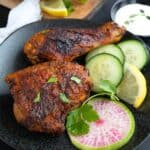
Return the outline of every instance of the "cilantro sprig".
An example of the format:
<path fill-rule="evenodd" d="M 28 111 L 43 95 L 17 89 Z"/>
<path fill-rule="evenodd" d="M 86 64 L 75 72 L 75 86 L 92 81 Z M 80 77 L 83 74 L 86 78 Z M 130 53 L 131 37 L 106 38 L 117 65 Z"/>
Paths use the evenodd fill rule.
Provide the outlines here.
<path fill-rule="evenodd" d="M 116 86 L 112 84 L 109 80 L 103 80 L 100 82 L 99 89 L 100 87 L 100 91 L 108 93 L 106 94 L 109 95 L 111 100 L 117 100 L 118 101 L 119 100 L 117 96 L 115 96 L 117 90 Z"/>
<path fill-rule="evenodd" d="M 67 118 L 67 122 L 66 126 L 68 131 L 73 135 L 83 135 L 88 133 L 89 131 L 89 123 L 92 122 L 93 122 L 99 119 L 99 115 L 97 113 L 93 108 L 92 105 L 86 104 L 84 105 L 83 105 L 79 108 L 76 109 L 69 113 L 68 117 Z"/>
<path fill-rule="evenodd" d="M 67 127 L 68 132 L 75 136 L 78 135 L 84 135 L 88 133 L 89 131 L 89 123 L 94 122 L 100 119 L 100 117 L 98 113 L 94 110 L 92 105 L 88 104 L 88 102 L 94 100 L 94 98 L 104 96 L 108 96 L 112 100 L 118 101 L 119 100 L 117 96 L 115 95 L 116 91 L 116 88 L 110 81 L 106 80 L 102 80 L 100 84 L 100 91 L 99 93 L 94 95 L 90 97 L 78 108 L 70 112 L 67 118 L 66 129 Z"/>

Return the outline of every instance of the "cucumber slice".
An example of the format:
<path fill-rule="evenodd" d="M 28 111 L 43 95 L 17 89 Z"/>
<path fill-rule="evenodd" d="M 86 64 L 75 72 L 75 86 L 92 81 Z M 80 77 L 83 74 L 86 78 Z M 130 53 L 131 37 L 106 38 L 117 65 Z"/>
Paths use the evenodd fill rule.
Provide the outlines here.
<path fill-rule="evenodd" d="M 122 50 L 125 56 L 125 61 L 128 63 L 132 64 L 136 66 L 140 69 L 141 69 L 145 66 L 148 61 L 148 51 L 140 41 L 136 40 L 126 40 L 128 41 L 124 41 L 118 44 L 118 45 Z"/>
<path fill-rule="evenodd" d="M 113 101 L 110 100 L 105 98 L 96 98 L 89 102 L 89 105 L 90 103 L 100 116 L 100 120 L 93 122 L 89 124 L 90 128 L 89 133 L 85 135 L 79 136 L 74 136 L 70 134 L 69 133 L 69 138 L 70 138 L 73 145 L 79 149 L 86 150 L 117 150 L 127 143 L 130 140 L 134 133 L 135 127 L 135 121 L 131 111 L 123 104 L 121 102 Z"/>
<path fill-rule="evenodd" d="M 87 62 L 94 56 L 98 54 L 107 53 L 115 56 L 119 59 L 122 64 L 124 64 L 124 62 L 125 58 L 123 53 L 121 49 L 119 48 L 121 47 L 117 47 L 119 46 L 112 44 L 111 44 L 97 48 L 93 50 L 89 53 L 88 54 L 86 57 L 86 62 Z"/>
<path fill-rule="evenodd" d="M 123 76 L 123 67 L 119 60 L 114 56 L 113 55 L 102 53 L 104 54 L 99 54 L 91 58 L 86 65 L 86 67 L 89 71 L 90 77 L 93 84 L 92 90 L 95 92 L 99 92 L 100 90 L 100 85 L 102 80 L 109 80 L 113 85 L 117 86 L 120 82 Z"/>

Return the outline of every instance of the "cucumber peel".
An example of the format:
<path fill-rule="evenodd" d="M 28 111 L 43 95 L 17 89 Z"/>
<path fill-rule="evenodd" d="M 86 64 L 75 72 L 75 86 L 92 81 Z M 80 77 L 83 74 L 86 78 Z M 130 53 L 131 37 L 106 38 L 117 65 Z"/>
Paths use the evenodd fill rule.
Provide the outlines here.
<path fill-rule="evenodd" d="M 107 53 L 105 54 L 110 54 L 116 57 L 120 60 L 121 64 L 124 64 L 125 60 L 125 58 L 124 54 L 118 45 L 112 44 L 108 44 L 110 45 L 107 45 L 100 47 L 97 48 L 88 53 L 88 55 L 86 57 L 86 62 L 87 62 L 93 57 L 98 54 Z"/>
<path fill-rule="evenodd" d="M 147 49 L 146 48 L 143 43 L 137 40 L 125 40 L 127 41 L 120 42 L 118 45 L 121 49 L 123 52 L 125 57 L 125 61 L 130 64 L 132 64 L 139 68 L 140 69 L 142 69 L 147 63 L 149 59 L 149 53 Z"/>

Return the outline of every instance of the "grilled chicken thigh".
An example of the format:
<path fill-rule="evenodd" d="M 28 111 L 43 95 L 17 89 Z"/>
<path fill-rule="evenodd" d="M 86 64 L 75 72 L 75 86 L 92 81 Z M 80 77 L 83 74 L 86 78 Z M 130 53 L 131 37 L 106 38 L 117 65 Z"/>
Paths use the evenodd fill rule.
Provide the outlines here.
<path fill-rule="evenodd" d="M 33 35 L 25 45 L 24 48 L 24 52 L 33 65 L 37 63 L 47 61 L 56 60 L 63 61 L 61 60 L 67 61 L 71 61 L 76 58 L 82 55 L 99 46 L 105 45 L 106 44 L 118 42 L 123 36 L 125 32 L 123 28 L 118 27 L 115 23 L 111 22 L 109 22 L 97 28 L 93 28 L 89 29 L 85 28 L 86 29 L 76 29 L 58 28 L 42 31 Z"/>
<path fill-rule="evenodd" d="M 44 132 L 54 134 L 58 134 L 62 133 L 65 129 L 65 119 L 68 112 L 77 107 L 88 97 L 90 93 L 91 83 L 88 74 L 87 70 L 81 65 L 69 62 L 64 62 L 53 61 L 45 63 L 36 65 L 19 71 L 11 74 L 7 75 L 6 80 L 9 86 L 12 95 L 14 99 L 13 111 L 16 118 L 17 122 L 21 124 L 31 131 Z"/>

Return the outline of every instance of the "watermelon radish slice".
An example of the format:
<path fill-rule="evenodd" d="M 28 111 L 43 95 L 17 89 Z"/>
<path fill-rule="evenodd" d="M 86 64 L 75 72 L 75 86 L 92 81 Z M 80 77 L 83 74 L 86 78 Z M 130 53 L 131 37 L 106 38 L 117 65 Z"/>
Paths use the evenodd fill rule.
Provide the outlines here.
<path fill-rule="evenodd" d="M 90 130 L 88 134 L 80 136 L 74 136 L 70 134 L 69 135 L 70 139 L 74 146 L 80 149 L 85 150 L 111 150 L 118 149 L 127 143 L 133 135 L 135 127 L 135 123 L 134 118 L 132 114 L 128 108 L 123 104 L 119 102 L 110 100 L 105 98 L 94 98 L 93 100 L 88 103 L 89 104 L 93 106 L 93 110 L 94 108 L 100 116 L 100 120 L 90 123 Z"/>

